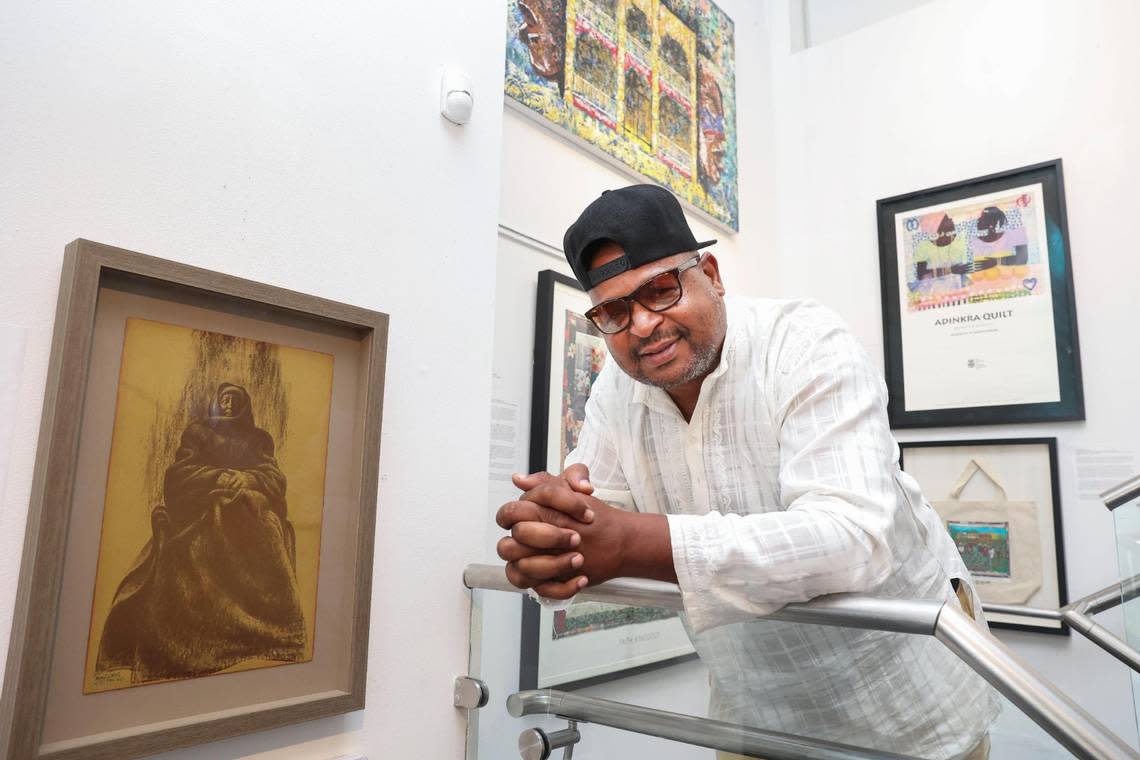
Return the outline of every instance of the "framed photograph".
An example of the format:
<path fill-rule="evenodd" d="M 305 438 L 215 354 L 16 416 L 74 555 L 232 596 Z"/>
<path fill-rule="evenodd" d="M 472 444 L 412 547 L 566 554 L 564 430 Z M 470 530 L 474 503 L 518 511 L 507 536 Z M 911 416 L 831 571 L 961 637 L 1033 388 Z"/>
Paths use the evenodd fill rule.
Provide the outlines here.
<path fill-rule="evenodd" d="M 708 219 L 732 230 L 739 230 L 734 23 L 715 2 L 685 0 L 508 0 L 505 60 L 505 103 L 607 161 L 666 187 Z"/>
<path fill-rule="evenodd" d="M 13 760 L 127 759 L 364 707 L 371 576 L 387 329 L 386 315 L 80 239 L 66 249 L 0 717 L 0 754 Z"/>
<path fill-rule="evenodd" d="M 675 610 L 644 608 L 593 602 L 576 602 L 567 609 L 555 612 L 525 597 L 523 601 L 520 689 L 581 687 L 697 657 Z M 585 415 L 585 405 L 592 385 L 608 356 L 603 336 L 583 315 L 591 303 L 576 280 L 548 269 L 539 273 L 536 318 L 529 471 L 559 473 L 568 453 L 574 449 Z"/>
<path fill-rule="evenodd" d="M 1055 437 L 900 443 L 902 469 L 916 480 L 947 528 L 974 580 L 980 598 L 987 603 L 1056 609 L 1068 603 L 1066 585 Z M 1063 622 L 987 612 L 986 617 L 991 627 L 1069 635 L 1069 628 Z"/>
<path fill-rule="evenodd" d="M 893 428 L 1072 420 L 1085 419 L 1074 292 L 1061 163 L 1057 160 L 882 200 L 877 205 L 889 418 Z"/>

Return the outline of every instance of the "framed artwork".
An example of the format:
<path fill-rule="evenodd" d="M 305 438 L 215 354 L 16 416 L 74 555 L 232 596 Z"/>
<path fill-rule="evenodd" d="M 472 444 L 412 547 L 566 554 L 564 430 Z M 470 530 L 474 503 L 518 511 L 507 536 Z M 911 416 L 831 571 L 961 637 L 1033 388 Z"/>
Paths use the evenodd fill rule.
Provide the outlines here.
<path fill-rule="evenodd" d="M 1056 609 L 1068 603 L 1065 574 L 1055 437 L 900 443 L 902 469 L 916 480 L 945 525 L 972 576 L 982 602 Z M 986 613 L 990 627 L 1069 635 L 1069 628 L 1063 622 L 1008 614 Z"/>
<path fill-rule="evenodd" d="M 363 708 L 387 325 L 382 314 L 80 239 L 66 249 L 0 719 L 0 753 L 14 760 L 125 759 Z"/>
<path fill-rule="evenodd" d="M 1058 160 L 881 200 L 877 203 L 886 365 L 891 426 L 896 428 L 1072 420 L 1085 419 L 1073 283 L 1061 164 Z"/>
<path fill-rule="evenodd" d="M 508 0 L 505 86 L 506 102 L 611 162 L 627 168 L 673 191 L 678 197 L 719 224 L 738 231 L 737 154 L 734 23 L 712 0 Z"/>
<path fill-rule="evenodd" d="M 526 597 L 523 601 L 520 689 L 580 687 L 693 658 L 696 654 L 675 611 L 592 602 L 576 602 L 565 610 L 553 611 Z M 591 304 L 576 280 L 548 269 L 539 273 L 537 302 L 529 470 L 560 473 L 567 454 L 574 449 L 585 415 L 585 405 L 593 382 L 608 357 L 603 335 L 582 315 Z"/>

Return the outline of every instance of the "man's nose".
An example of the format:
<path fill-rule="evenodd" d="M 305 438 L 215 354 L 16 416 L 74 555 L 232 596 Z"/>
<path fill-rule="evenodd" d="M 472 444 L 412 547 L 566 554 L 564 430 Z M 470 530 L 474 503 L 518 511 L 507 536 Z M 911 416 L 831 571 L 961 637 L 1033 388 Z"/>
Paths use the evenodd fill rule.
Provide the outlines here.
<path fill-rule="evenodd" d="M 650 310 L 634 300 L 631 305 L 631 312 L 629 330 L 635 336 L 645 338 L 650 336 L 663 319 L 661 314 Z"/>

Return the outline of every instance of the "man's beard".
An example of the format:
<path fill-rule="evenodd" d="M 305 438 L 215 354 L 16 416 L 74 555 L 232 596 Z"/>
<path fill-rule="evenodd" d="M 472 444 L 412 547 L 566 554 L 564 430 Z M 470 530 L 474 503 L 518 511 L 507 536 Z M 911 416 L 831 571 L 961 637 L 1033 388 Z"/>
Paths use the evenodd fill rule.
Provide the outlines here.
<path fill-rule="evenodd" d="M 640 365 L 635 363 L 632 371 L 626 371 L 632 378 L 644 384 L 662 388 L 667 390 L 672 387 L 683 385 L 703 377 L 713 370 L 718 362 L 722 344 L 711 343 L 697 348 L 690 340 L 691 332 L 679 327 L 671 334 L 662 335 L 656 334 L 643 341 L 639 348 L 677 335 L 682 340 L 686 340 L 693 349 L 693 356 L 679 377 L 666 379 L 662 378 L 654 379 L 645 374 L 639 369 Z M 721 314 L 720 319 L 725 319 Z"/>

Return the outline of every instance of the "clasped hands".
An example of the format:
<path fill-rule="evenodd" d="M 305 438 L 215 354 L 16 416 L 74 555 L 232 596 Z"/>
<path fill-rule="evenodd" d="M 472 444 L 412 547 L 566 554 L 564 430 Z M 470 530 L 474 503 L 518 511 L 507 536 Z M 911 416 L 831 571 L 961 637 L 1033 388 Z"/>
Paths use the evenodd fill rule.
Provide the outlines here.
<path fill-rule="evenodd" d="M 498 555 L 507 562 L 506 573 L 511 584 L 523 589 L 532 588 L 545 598 L 568 599 L 588 585 L 596 585 L 622 574 L 623 558 L 633 533 L 632 514 L 612 507 L 593 497 L 593 488 L 586 465 L 576 464 L 569 467 L 557 476 L 545 472 L 513 476 L 514 485 L 524 492 L 516 501 L 507 502 L 496 512 L 496 523 L 511 533 L 497 542 Z"/>

